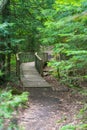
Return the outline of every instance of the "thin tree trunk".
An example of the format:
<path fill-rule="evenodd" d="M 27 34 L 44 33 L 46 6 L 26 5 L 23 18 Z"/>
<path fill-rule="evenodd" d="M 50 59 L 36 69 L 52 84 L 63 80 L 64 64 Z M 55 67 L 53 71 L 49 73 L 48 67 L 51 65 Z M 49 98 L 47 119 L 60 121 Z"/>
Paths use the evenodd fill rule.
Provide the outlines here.
<path fill-rule="evenodd" d="M 9 6 L 10 4 L 10 0 L 7 0 L 6 4 L 2 11 L 2 22 L 8 22 L 9 24 L 10 20 L 10 10 Z M 11 53 L 8 53 L 7 56 L 7 71 L 8 75 L 10 75 L 11 69 L 11 64 L 10 66 L 11 58 Z M 9 41 L 10 41 L 9 38 L 10 40 L 10 36 L 8 34 L 7 38 L 8 40 Z M 10 46 L 12 45 L 8 42 L 8 48 L 12 47 Z"/>
<path fill-rule="evenodd" d="M 5 6 L 3 12 L 2 10 L 3 22 L 8 22 L 9 24 L 10 20 L 10 10 L 9 6 L 10 4 L 10 0 L 8 0 L 6 5 Z M 10 75 L 11 69 L 11 64 L 10 66 L 11 58 L 11 53 L 8 53 L 7 56 L 7 71 L 8 75 Z M 10 41 L 8 44 L 8 48 L 12 47 L 11 46 Z M 9 42 L 10 37 L 9 34 L 7 37 L 7 38 Z"/>

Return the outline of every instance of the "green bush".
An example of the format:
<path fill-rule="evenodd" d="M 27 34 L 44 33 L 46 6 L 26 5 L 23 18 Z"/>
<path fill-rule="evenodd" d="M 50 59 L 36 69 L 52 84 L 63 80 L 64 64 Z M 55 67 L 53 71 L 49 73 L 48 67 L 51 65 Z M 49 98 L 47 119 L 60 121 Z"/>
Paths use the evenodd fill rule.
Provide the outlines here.
<path fill-rule="evenodd" d="M 68 125 L 64 126 L 59 130 L 87 130 L 87 124 L 83 124 L 81 125 L 75 125 L 77 126 L 73 125 Z"/>
<path fill-rule="evenodd" d="M 42 15 L 46 16 L 50 15 L 49 16 L 44 22 L 44 24 L 42 28 L 38 28 L 41 34 L 41 36 L 40 40 L 43 44 L 44 45 L 48 46 L 51 45 L 54 47 L 53 52 L 54 59 L 52 59 L 52 60 L 49 64 L 53 69 L 53 75 L 57 77 L 60 81 L 61 82 L 65 84 L 71 86 L 69 85 L 80 86 L 81 84 L 81 82 L 87 80 L 87 66 L 86 68 L 87 62 L 87 44 L 86 46 L 87 40 L 87 14 L 86 10 L 87 6 L 87 2 L 85 0 L 75 1 L 73 0 L 73 3 L 71 0 L 67 1 L 63 0 L 56 0 L 53 5 L 51 11 L 50 11 L 46 9 L 42 10 Z"/>
<path fill-rule="evenodd" d="M 14 123 L 13 125 L 11 121 L 13 117 L 13 112 L 15 111 L 16 112 L 18 107 L 20 106 L 24 106 L 22 105 L 28 101 L 28 94 L 29 96 L 28 92 L 25 92 L 20 95 L 12 95 L 12 90 L 7 91 L 3 90 L 0 90 L 0 128 L 4 128 L 4 125 L 7 120 L 9 120 L 8 129 L 11 129 L 9 128 L 14 127 Z M 9 125 L 10 123 L 10 127 Z"/>

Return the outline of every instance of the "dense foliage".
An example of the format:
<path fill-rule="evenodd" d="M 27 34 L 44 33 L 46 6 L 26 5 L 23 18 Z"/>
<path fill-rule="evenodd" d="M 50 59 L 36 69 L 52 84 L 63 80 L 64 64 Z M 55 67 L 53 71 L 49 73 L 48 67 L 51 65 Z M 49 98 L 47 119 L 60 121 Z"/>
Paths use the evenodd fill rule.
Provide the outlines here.
<path fill-rule="evenodd" d="M 7 130 L 11 129 L 12 130 L 12 129 L 17 129 L 18 130 L 19 128 L 17 129 L 17 122 L 13 121 L 13 119 L 16 120 L 16 115 L 18 111 L 17 110 L 19 106 L 23 106 L 23 104 L 25 104 L 28 101 L 28 92 L 24 92 L 24 93 L 22 93 L 21 95 L 14 95 L 12 94 L 12 90 L 8 90 L 8 91 L 7 90 L 0 90 L 0 129 L 7 129 Z M 15 113 L 14 113 L 15 112 Z"/>
<path fill-rule="evenodd" d="M 2 12 L 0 12 L 0 84 L 10 72 L 11 57 L 20 51 L 27 51 L 34 52 L 39 50 L 41 45 L 42 46 L 50 46 L 54 49 L 52 51 L 53 59 L 47 64 L 52 67 L 52 73 L 60 82 L 69 86 L 81 86 L 83 81 L 87 81 L 87 66 L 86 68 L 87 62 L 87 29 L 87 1 L 85 0 L 77 0 L 79 1 L 73 0 L 26 0 L 28 1 L 22 0 L 6 0 L 8 1 L 6 7 L 3 8 Z M 1 121 L 0 119 L 1 125 L 3 121 L 2 118 L 3 117 L 5 118 L 9 116 L 9 112 L 13 112 L 12 111 L 14 105 L 15 108 L 17 102 L 16 103 L 15 97 L 12 97 L 11 92 L 5 93 L 4 92 L 4 96 L 7 96 L 7 99 L 3 99 L 3 95 L 1 91 L 1 95 L 0 97 L 1 101 L 4 100 L 4 103 L 0 102 L 1 105 L 0 110 L 1 112 L 4 107 L 5 112 L 1 113 Z M 73 126 L 63 126 L 62 130 L 71 129 L 76 129 L 77 126 L 73 127 Z M 8 111 L 9 105 L 11 106 L 11 111 Z M 87 127 L 87 125 L 84 125 L 83 128 Z M 20 101 L 19 97 L 16 98 Z M 5 103 L 7 103 L 6 107 Z"/>
<path fill-rule="evenodd" d="M 61 82 L 66 84 L 68 85 L 73 84 L 77 86 L 81 85 L 82 81 L 86 80 L 87 78 L 87 70 L 86 66 L 87 62 L 86 58 L 87 54 L 87 48 L 86 44 L 87 40 L 87 12 L 86 10 L 87 6 L 87 2 L 84 0 L 79 0 L 78 2 L 74 0 L 73 1 L 69 0 L 67 2 L 64 0 L 50 0 L 52 1 L 44 0 L 39 0 L 35 1 L 31 0 L 26 2 L 22 0 L 12 0 L 8 3 L 9 8 L 6 8 L 7 12 L 4 16 L 5 17 L 1 17 L 1 21 L 2 21 L 6 22 L 0 25 L 0 31 L 1 43 L 0 41 L 1 48 L 0 53 L 4 53 L 7 54 L 7 64 L 9 64 L 10 60 L 11 54 L 14 53 L 16 54 L 19 50 L 22 51 L 30 51 L 34 52 L 39 49 L 40 45 L 49 46 L 53 46 L 53 54 L 54 58 L 53 59 L 49 64 L 53 69 L 53 73 Z M 7 70 L 11 69 L 8 65 Z M 1 61 L 3 60 L 3 56 L 1 56 Z M 18 45 L 19 41 L 22 44 Z M 22 39 L 23 40 L 18 40 L 18 39 Z M 4 66 L 6 65 L 4 62 Z M 8 16 L 6 15 L 9 14 Z M 5 57 L 4 60 L 6 59 Z"/>
<path fill-rule="evenodd" d="M 40 27 L 44 26 L 43 25 L 44 20 L 43 16 L 41 12 L 41 10 L 48 8 L 50 8 L 53 2 L 53 0 L 47 1 L 49 0 L 38 0 L 36 1 L 32 0 L 28 1 L 20 0 L 12 0 L 10 5 L 11 11 L 11 19 L 12 23 L 15 23 L 16 27 L 15 29 L 16 33 L 15 35 L 16 37 L 25 39 L 25 40 L 22 45 L 20 45 L 19 49 L 23 51 L 30 51 L 34 52 L 39 49 L 40 44 L 39 40 L 40 36 L 40 34 L 37 28 Z"/>
<path fill-rule="evenodd" d="M 53 73 L 56 77 L 60 79 L 60 81 L 68 85 L 73 84 L 77 86 L 81 85 L 81 82 L 87 79 L 87 70 L 86 66 L 87 62 L 86 58 L 87 56 L 87 44 L 86 46 L 87 38 L 87 12 L 86 10 L 87 6 L 87 2 L 85 1 L 77 1 L 79 2 L 72 1 L 74 2 L 70 1 L 66 2 L 67 1 L 58 1 L 56 0 L 51 9 L 47 9 L 43 10 L 42 11 L 43 16 L 46 17 L 43 28 L 38 28 L 40 32 L 41 36 L 41 37 L 40 41 L 44 44 L 47 45 L 51 45 L 54 47 L 53 52 L 54 57 L 52 61 L 49 64 L 49 66 L 53 67 Z"/>
<path fill-rule="evenodd" d="M 86 67 L 87 61 L 86 62 L 87 50 L 86 43 L 87 39 L 86 34 L 87 36 L 87 12 L 86 10 L 87 6 L 87 2 L 84 0 L 78 0 L 78 2 L 74 0 L 73 1 L 69 0 L 68 1 L 62 0 L 49 0 L 51 1 L 46 0 L 42 1 L 42 0 L 33 1 L 33 0 L 25 2 L 25 1 L 16 0 L 12 0 L 10 3 L 11 19 L 11 23 L 15 23 L 15 27 L 14 31 L 15 33 L 13 37 L 18 38 L 25 39 L 19 47 L 18 45 L 20 51 L 32 51 L 34 52 L 39 49 L 40 45 L 49 46 L 53 46 L 53 52 L 54 58 L 49 64 L 49 66 L 53 67 L 53 73 L 61 82 L 66 84 L 68 85 L 73 84 L 77 86 L 81 85 L 82 81 L 86 80 L 87 76 L 87 71 Z"/>

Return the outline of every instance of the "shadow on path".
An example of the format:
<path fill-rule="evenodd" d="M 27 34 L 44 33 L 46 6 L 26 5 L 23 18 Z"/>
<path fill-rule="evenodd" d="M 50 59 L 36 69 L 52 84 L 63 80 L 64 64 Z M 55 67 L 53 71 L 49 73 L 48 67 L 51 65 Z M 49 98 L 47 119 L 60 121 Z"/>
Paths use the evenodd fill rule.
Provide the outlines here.
<path fill-rule="evenodd" d="M 61 127 L 67 124 L 73 124 L 74 122 L 74 125 L 78 124 L 78 119 L 76 118 L 76 114 L 78 114 L 78 112 L 81 108 L 82 107 L 81 102 L 81 98 L 79 94 L 75 94 L 70 91 L 66 92 L 59 91 L 53 92 L 51 88 L 29 88 L 30 95 L 29 100 L 29 106 L 21 115 L 20 113 L 20 118 L 19 122 L 20 126 L 23 126 L 24 128 L 24 130 L 61 130 Z"/>
<path fill-rule="evenodd" d="M 25 130 L 58 130 L 54 127 L 56 126 L 57 118 L 56 116 L 60 109 L 59 104 L 61 104 L 61 101 L 56 96 L 57 93 L 54 92 L 50 89 L 52 88 L 31 88 L 29 89 L 30 95 L 29 102 L 30 106 L 29 108 L 25 110 L 24 115 L 21 116 L 20 121 L 22 126 L 24 126 Z"/>

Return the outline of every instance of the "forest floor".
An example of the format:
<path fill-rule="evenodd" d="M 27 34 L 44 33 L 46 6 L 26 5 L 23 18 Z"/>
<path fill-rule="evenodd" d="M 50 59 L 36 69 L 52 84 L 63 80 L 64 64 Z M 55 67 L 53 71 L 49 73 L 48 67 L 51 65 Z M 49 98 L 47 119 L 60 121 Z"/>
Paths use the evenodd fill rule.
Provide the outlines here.
<path fill-rule="evenodd" d="M 22 128 L 25 128 L 22 130 L 61 130 L 62 126 L 67 125 L 77 125 L 81 123 L 81 117 L 79 120 L 78 115 L 80 110 L 84 105 L 84 100 L 87 99 L 87 97 L 80 94 L 77 89 L 68 89 L 68 87 L 59 84 L 59 83 L 56 79 L 49 75 L 46 75 L 44 78 L 53 86 L 52 90 L 51 88 L 29 88 L 30 95 L 29 98 L 29 104 L 25 110 L 19 112 L 18 121 L 19 126 Z M 77 130 L 79 130 L 78 128 Z"/>

